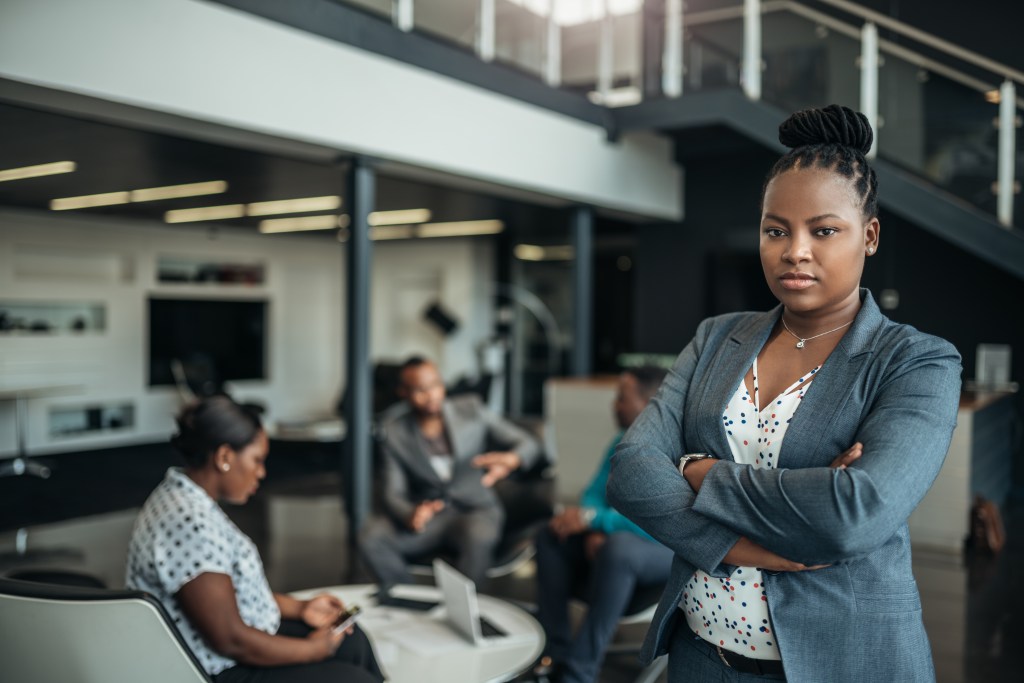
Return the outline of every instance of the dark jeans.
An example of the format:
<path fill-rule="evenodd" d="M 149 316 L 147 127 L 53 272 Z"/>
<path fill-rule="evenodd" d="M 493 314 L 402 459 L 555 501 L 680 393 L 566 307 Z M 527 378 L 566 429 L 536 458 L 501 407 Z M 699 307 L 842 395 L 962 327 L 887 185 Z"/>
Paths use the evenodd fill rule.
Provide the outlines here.
<path fill-rule="evenodd" d="M 564 667 L 565 680 L 582 683 L 596 681 L 607 647 L 630 600 L 636 586 L 664 583 L 669 576 L 672 552 L 660 544 L 628 532 L 611 533 L 592 564 L 585 558 L 582 535 L 573 536 L 562 542 L 546 526 L 537 536 L 538 617 L 547 635 L 547 653 Z M 571 637 L 568 607 L 569 599 L 574 596 L 573 585 L 587 585 L 588 612 L 575 637 Z"/>
<path fill-rule="evenodd" d="M 264 667 L 237 665 L 218 674 L 214 679 L 218 683 L 381 683 L 384 679 L 369 641 L 363 632 L 357 626 L 353 633 L 345 637 L 333 657 L 314 663 L 273 667 Z M 283 620 L 278 635 L 304 637 L 312 630 L 302 622 L 293 620 Z"/>
<path fill-rule="evenodd" d="M 714 649 L 688 628 L 684 618 L 680 617 L 671 636 L 669 647 L 668 683 L 737 683 L 761 681 L 786 681 L 785 675 L 759 675 L 739 672 L 724 665 Z"/>
<path fill-rule="evenodd" d="M 494 550 L 499 541 L 504 521 L 504 511 L 496 506 L 471 510 L 460 510 L 450 505 L 435 515 L 421 532 L 417 533 L 407 529 L 398 529 L 390 518 L 379 516 L 370 520 L 360 537 L 359 546 L 364 561 L 380 582 L 385 584 L 414 583 L 408 569 L 408 561 L 415 557 L 436 554 L 442 550 L 449 550 L 455 554 L 454 567 L 482 587 L 493 558 Z"/>

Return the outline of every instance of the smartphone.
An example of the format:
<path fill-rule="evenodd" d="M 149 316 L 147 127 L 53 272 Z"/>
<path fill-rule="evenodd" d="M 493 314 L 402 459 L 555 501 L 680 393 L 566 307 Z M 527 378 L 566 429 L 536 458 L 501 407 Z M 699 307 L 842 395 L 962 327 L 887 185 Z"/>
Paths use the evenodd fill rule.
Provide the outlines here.
<path fill-rule="evenodd" d="M 353 625 L 361 612 L 361 608 L 357 605 L 350 605 L 338 615 L 332 626 L 335 633 L 344 631 Z"/>

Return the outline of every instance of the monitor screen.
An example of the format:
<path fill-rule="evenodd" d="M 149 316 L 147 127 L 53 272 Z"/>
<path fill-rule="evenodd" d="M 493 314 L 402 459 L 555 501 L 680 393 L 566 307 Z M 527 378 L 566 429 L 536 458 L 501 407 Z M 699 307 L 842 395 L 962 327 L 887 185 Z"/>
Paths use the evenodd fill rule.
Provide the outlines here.
<path fill-rule="evenodd" d="M 267 375 L 266 362 L 267 301 L 263 300 L 223 300 L 150 298 L 149 303 L 149 386 L 175 385 L 172 362 L 179 361 L 191 384 L 202 384 L 218 389 L 221 382 L 232 380 L 265 379 Z"/>

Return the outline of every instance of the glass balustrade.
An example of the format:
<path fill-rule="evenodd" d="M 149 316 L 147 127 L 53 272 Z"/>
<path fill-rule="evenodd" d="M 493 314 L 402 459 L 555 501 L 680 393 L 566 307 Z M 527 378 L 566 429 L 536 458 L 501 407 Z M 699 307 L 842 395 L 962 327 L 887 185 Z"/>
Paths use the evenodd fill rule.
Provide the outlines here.
<path fill-rule="evenodd" d="M 475 49 L 480 0 L 416 0 L 414 4 L 414 30 L 425 33 L 471 50 Z"/>
<path fill-rule="evenodd" d="M 392 15 L 392 0 L 339 0 L 343 4 L 351 5 L 372 14 L 379 15 L 390 18 Z"/>
<path fill-rule="evenodd" d="M 670 5 L 663 0 L 575 0 L 567 4 L 554 0 L 495 0 L 494 59 L 543 80 L 548 73 L 564 88 L 607 106 L 621 106 L 664 97 L 663 61 L 670 57 L 665 26 Z M 950 68 L 957 58 L 950 56 L 941 70 L 921 67 L 928 62 L 911 51 L 913 45 L 904 40 L 897 48 L 883 41 L 879 52 L 877 141 L 879 157 L 919 176 L 990 214 L 996 214 L 999 104 L 994 94 Z M 761 19 L 761 99 L 787 112 L 836 102 L 860 110 L 861 67 L 861 26 L 832 19 L 800 3 L 779 6 L 765 3 Z M 745 28 L 741 0 L 687 0 L 680 49 L 683 94 L 741 87 Z M 414 0 L 414 29 L 475 51 L 481 0 Z M 381 15 L 391 16 L 392 0 L 340 0 Z M 1015 179 L 1024 177 L 1023 130 L 1018 127 Z M 1019 225 L 1024 217 L 1024 192 L 1014 196 L 1014 214 Z M 551 11 L 558 28 L 555 40 L 548 36 Z M 602 41 L 606 41 L 604 56 L 606 69 L 602 82 Z M 988 75 L 990 81 L 997 84 L 1002 77 Z"/>
<path fill-rule="evenodd" d="M 495 0 L 495 60 L 515 67 L 542 79 L 546 55 L 547 18 L 520 5 L 509 0 Z"/>

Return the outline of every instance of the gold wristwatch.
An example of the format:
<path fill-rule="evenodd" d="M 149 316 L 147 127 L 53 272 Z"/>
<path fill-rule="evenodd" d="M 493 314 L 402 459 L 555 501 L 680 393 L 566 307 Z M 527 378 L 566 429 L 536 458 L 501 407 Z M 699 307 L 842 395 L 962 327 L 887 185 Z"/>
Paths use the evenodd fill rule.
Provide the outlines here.
<path fill-rule="evenodd" d="M 683 475 L 685 466 L 691 462 L 699 460 L 710 459 L 715 459 L 714 455 L 707 453 L 692 453 L 683 455 L 679 463 L 678 470 Z"/>

